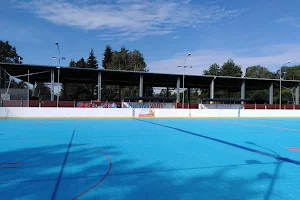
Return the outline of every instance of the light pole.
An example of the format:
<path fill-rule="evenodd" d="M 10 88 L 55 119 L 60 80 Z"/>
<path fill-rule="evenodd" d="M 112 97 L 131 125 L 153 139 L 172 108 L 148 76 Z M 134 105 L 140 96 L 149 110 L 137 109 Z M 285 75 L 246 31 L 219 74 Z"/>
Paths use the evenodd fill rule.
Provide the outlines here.
<path fill-rule="evenodd" d="M 57 108 L 59 105 L 59 101 L 60 91 L 59 93 L 60 89 L 60 83 L 59 79 L 60 75 L 60 60 L 62 60 L 60 59 L 65 60 L 65 57 L 61 57 L 60 52 L 59 43 L 57 42 L 54 43 L 56 44 L 58 51 L 59 55 L 58 60 L 59 64 L 57 68 L 58 70 L 58 88 L 57 103 Z M 56 59 L 56 57 L 52 57 L 52 59 Z"/>
<path fill-rule="evenodd" d="M 283 64 L 280 68 L 280 91 L 279 104 L 281 110 L 281 103 L 282 105 L 281 100 L 281 92 L 282 82 L 281 84 L 282 80 L 282 67 L 290 63 L 290 61 L 286 62 L 288 63 Z"/>
<path fill-rule="evenodd" d="M 58 42 L 55 42 L 56 45 L 58 49 L 59 55 L 59 67 L 60 65 L 60 58 L 61 60 L 60 55 L 60 51 Z"/>
<path fill-rule="evenodd" d="M 59 107 L 59 103 L 60 91 L 60 67 L 57 67 L 58 71 L 58 89 L 57 102 L 57 107 Z"/>
<path fill-rule="evenodd" d="M 185 91 L 184 89 L 185 85 L 184 87 L 185 75 L 185 68 L 190 67 L 188 68 L 192 68 L 192 66 L 185 66 L 185 64 L 187 57 L 188 57 L 192 54 L 188 53 L 189 54 L 185 57 L 183 66 L 177 66 L 179 67 L 183 67 L 183 97 L 182 104 L 182 108 L 184 108 L 184 103 Z"/>

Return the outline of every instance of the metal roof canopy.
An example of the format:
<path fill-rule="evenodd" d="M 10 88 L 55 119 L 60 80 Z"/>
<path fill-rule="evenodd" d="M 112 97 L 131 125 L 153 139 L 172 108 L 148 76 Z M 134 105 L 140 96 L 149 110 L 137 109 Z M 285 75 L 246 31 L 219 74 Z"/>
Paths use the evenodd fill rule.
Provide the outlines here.
<path fill-rule="evenodd" d="M 139 72 L 116 70 L 95 69 L 83 68 L 60 67 L 60 83 L 67 83 L 92 84 L 98 85 L 98 72 L 101 72 L 101 78 L 102 84 L 106 84 L 128 86 L 139 86 L 140 75 L 143 75 L 144 86 L 159 87 L 169 87 L 176 88 L 177 78 L 180 77 L 181 86 L 182 88 L 182 74 L 170 74 L 147 72 Z M 215 78 L 214 85 L 215 89 L 221 89 L 233 91 L 240 91 L 243 80 L 245 80 L 245 87 L 246 91 L 252 90 L 269 89 L 271 82 L 273 82 L 275 87 L 279 87 L 279 79 L 244 78 L 240 77 L 205 76 L 203 75 L 185 75 L 185 88 L 194 88 L 209 89 L 211 81 Z M 49 71 L 49 73 L 43 73 L 30 76 L 30 83 L 39 82 L 51 82 L 50 70 L 54 70 L 55 74 L 55 82 L 57 82 L 58 67 L 54 66 L 23 64 L 0 63 L 0 67 L 7 71 L 10 75 L 15 76 L 23 75 L 28 73 L 33 73 Z M 292 88 L 300 84 L 300 80 L 282 80 L 282 86 L 285 87 Z M 24 81 L 27 81 L 27 75 L 19 78 Z"/>

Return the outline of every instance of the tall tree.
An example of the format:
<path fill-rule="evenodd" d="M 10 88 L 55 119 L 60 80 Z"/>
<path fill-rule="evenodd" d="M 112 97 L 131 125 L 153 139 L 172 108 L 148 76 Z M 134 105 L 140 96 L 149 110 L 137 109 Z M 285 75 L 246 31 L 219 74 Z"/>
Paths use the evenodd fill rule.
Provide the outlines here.
<path fill-rule="evenodd" d="M 220 76 L 221 70 L 220 66 L 217 64 L 216 63 L 212 64 L 209 68 L 209 69 L 203 71 L 203 75 L 209 75 Z"/>
<path fill-rule="evenodd" d="M 242 71 L 240 66 L 236 65 L 232 59 L 229 59 L 228 61 L 224 63 L 221 67 L 217 64 L 215 63 L 211 65 L 210 66 L 208 69 L 203 71 L 203 75 L 222 76 L 223 76 L 242 77 Z M 217 98 L 234 98 L 236 97 L 236 93 L 224 90 L 217 90 L 216 88 L 214 97 Z M 200 99 L 204 98 L 208 98 L 209 95 L 208 94 L 206 90 L 204 90 L 201 95 L 197 95 Z M 196 93 L 195 96 L 197 96 Z"/>
<path fill-rule="evenodd" d="M 258 65 L 254 65 L 256 66 L 251 66 L 246 68 L 246 72 L 245 77 L 252 78 L 262 78 L 273 79 L 277 77 L 276 73 L 270 72 L 268 68 Z M 246 91 L 246 99 L 253 101 L 251 102 L 260 103 L 266 103 L 268 102 L 269 94 L 269 90 L 267 89 L 263 90 L 258 90 L 250 91 Z M 275 101 L 276 97 L 276 95 L 274 98 Z"/>
<path fill-rule="evenodd" d="M 267 78 L 271 79 L 276 77 L 276 74 L 269 71 L 269 69 L 265 67 L 259 66 L 261 65 L 257 65 L 255 66 L 251 66 L 246 68 L 246 70 L 245 77 L 254 78 Z"/>
<path fill-rule="evenodd" d="M 87 67 L 90 68 L 97 69 L 98 67 L 98 62 L 95 56 L 93 49 L 91 49 L 89 57 L 88 56 Z"/>
<path fill-rule="evenodd" d="M 107 46 L 104 53 L 104 57 L 102 61 L 102 66 L 103 64 L 104 69 L 117 70 L 140 71 L 147 71 L 146 63 L 143 56 L 141 52 L 137 50 L 130 51 L 123 46 L 119 51 L 112 51 L 110 47 L 111 46 Z M 121 88 L 117 85 L 103 85 L 102 90 L 102 100 L 113 100 L 118 99 L 119 95 L 117 92 L 121 92 L 120 93 L 121 98 L 127 96 L 137 96 L 139 92 L 138 93 L 139 88 L 135 86 L 128 86 Z M 153 88 L 148 86 L 144 86 L 144 96 L 153 96 Z"/>
<path fill-rule="evenodd" d="M 240 66 L 236 65 L 232 59 L 229 59 L 228 61 L 223 64 L 221 69 L 220 71 L 220 75 L 223 76 L 225 76 L 240 77 L 244 74 L 243 73 Z"/>
<path fill-rule="evenodd" d="M 130 70 L 129 59 L 128 61 L 129 54 L 128 56 L 129 51 L 124 46 L 122 47 L 121 47 L 120 51 L 114 51 L 112 56 L 111 69 L 118 70 Z"/>
<path fill-rule="evenodd" d="M 144 59 L 143 55 L 140 51 L 136 50 L 133 51 L 128 53 L 129 70 L 132 71 L 147 71 L 146 64 L 145 60 Z"/>
<path fill-rule="evenodd" d="M 103 56 L 104 54 L 104 57 L 102 61 L 102 67 L 105 69 L 109 69 L 111 66 L 113 53 L 111 48 L 110 45 L 107 45 L 106 47 Z"/>
<path fill-rule="evenodd" d="M 10 45 L 9 42 L 10 41 L 3 42 L 1 39 L 0 42 L 0 62 L 7 63 L 17 63 L 22 64 L 22 62 L 23 58 L 17 54 L 17 52 L 16 48 Z"/>
<path fill-rule="evenodd" d="M 36 97 L 41 100 L 46 100 L 50 99 L 51 94 L 50 90 L 51 89 L 44 84 L 45 83 L 39 82 L 38 82 L 34 90 L 34 93 L 35 97 Z"/>
<path fill-rule="evenodd" d="M 300 80 L 300 65 L 297 66 L 283 67 L 282 66 L 282 70 L 283 78 L 287 80 Z"/>
<path fill-rule="evenodd" d="M 85 58 L 81 58 L 80 60 L 76 62 L 76 67 L 79 68 L 87 68 L 88 66 L 84 59 Z"/>
<path fill-rule="evenodd" d="M 76 61 L 75 63 L 74 59 L 72 59 L 69 64 L 69 67 L 76 67 Z"/>

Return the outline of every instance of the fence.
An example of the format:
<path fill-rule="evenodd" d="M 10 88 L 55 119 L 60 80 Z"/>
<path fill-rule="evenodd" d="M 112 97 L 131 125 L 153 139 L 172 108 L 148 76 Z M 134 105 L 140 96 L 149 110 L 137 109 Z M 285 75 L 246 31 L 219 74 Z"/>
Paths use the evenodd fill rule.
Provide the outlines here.
<path fill-rule="evenodd" d="M 28 95 L 31 95 L 29 94 L 28 93 L 28 89 L 13 88 L 5 89 L 1 88 L 0 91 L 1 97 L 0 95 L 1 106 L 4 107 L 29 107 Z"/>
<path fill-rule="evenodd" d="M 244 109 L 280 109 L 280 105 L 278 104 L 245 104 L 244 107 Z M 293 109 L 296 110 L 300 109 L 300 105 L 288 104 L 282 104 L 281 107 L 281 109 L 285 109 L 289 110 Z"/>
<path fill-rule="evenodd" d="M 120 102 L 109 102 L 87 101 L 59 101 L 57 106 L 57 101 L 43 100 L 45 101 L 35 100 L 29 100 L 31 101 L 20 99 L 22 100 L 0 100 L 0 107 L 57 107 L 68 108 L 72 107 L 85 108 L 127 108 Z M 273 104 L 242 104 L 244 105 L 236 104 L 199 104 L 195 103 L 191 104 L 186 103 L 184 106 L 185 109 L 240 109 L 238 108 L 245 109 L 280 109 L 279 105 Z M 182 104 L 180 103 L 174 104 L 170 107 L 167 103 L 165 107 L 163 106 L 158 107 L 155 103 L 151 103 L 155 106 L 149 106 L 149 108 L 164 108 L 175 109 L 173 108 L 182 109 Z M 281 109 L 292 110 L 300 110 L 300 105 L 286 104 L 281 105 Z M 156 103 L 160 105 L 161 103 Z"/>

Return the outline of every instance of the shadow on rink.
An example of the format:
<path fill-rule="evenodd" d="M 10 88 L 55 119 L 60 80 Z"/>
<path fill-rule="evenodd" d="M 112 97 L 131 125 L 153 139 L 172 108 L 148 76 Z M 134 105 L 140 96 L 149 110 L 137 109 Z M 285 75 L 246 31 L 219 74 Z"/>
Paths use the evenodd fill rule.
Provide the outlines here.
<path fill-rule="evenodd" d="M 244 164 L 239 165 L 211 166 L 198 167 L 186 169 L 166 169 L 161 162 L 153 163 L 149 165 L 136 167 L 139 160 L 131 159 L 115 146 L 95 146 L 89 149 L 87 144 L 75 144 L 71 146 L 68 158 L 63 169 L 62 168 L 68 144 L 53 145 L 31 148 L 23 148 L 13 151 L 0 151 L 1 166 L 8 162 L 24 162 L 21 164 L 17 164 L 18 168 L 10 168 L 0 169 L 0 199 L 50 199 L 73 199 L 96 183 L 106 174 L 109 167 L 109 158 L 98 150 L 100 149 L 108 155 L 112 160 L 112 169 L 109 174 L 101 183 L 78 199 L 170 199 L 174 200 L 179 199 L 228 199 L 232 200 L 249 199 L 263 199 L 267 190 L 265 187 L 258 189 L 261 182 L 268 181 L 271 177 L 266 176 L 267 173 L 262 168 L 259 177 L 253 177 L 253 173 L 243 171 L 245 174 L 237 174 L 235 170 L 247 166 L 255 166 L 259 168 L 264 165 L 269 165 L 273 163 L 265 163 L 254 160 L 246 160 Z M 58 180 L 59 175 L 62 170 L 61 180 Z M 59 182 L 57 191 L 54 190 Z"/>

